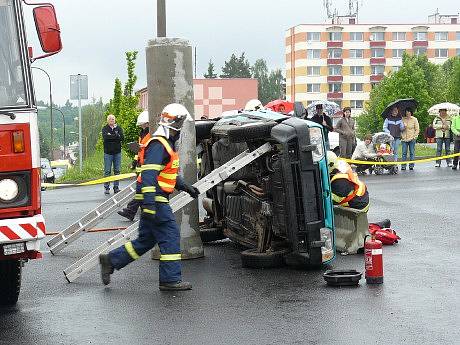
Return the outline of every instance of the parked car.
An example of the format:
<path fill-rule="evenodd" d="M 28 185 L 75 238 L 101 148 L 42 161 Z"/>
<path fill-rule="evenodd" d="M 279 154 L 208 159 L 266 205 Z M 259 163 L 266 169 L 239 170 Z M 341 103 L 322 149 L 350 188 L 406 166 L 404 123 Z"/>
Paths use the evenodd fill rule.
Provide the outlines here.
<path fill-rule="evenodd" d="M 56 161 L 51 161 L 50 163 L 55 175 L 55 178 L 58 179 L 65 175 L 68 169 L 72 168 L 72 166 L 68 160 L 54 160 Z"/>
<path fill-rule="evenodd" d="M 41 179 L 42 183 L 55 183 L 55 175 L 50 163 L 49 159 L 45 158 L 41 158 L 40 160 L 41 170 Z M 41 187 L 42 190 L 45 190 L 45 187 Z"/>
<path fill-rule="evenodd" d="M 312 268 L 332 261 L 335 257 L 333 208 L 330 190 L 330 183 L 325 152 L 325 145 L 320 125 L 310 121 L 285 115 L 268 110 L 241 112 L 237 114 L 223 117 L 215 121 L 196 121 L 197 144 L 202 148 L 200 175 L 204 176 L 216 168 L 224 164 L 245 150 L 253 150 L 268 142 L 273 146 L 271 151 L 235 173 L 207 193 L 202 202 L 207 214 L 200 232 L 203 241 L 207 242 L 227 237 L 249 249 L 241 253 L 243 267 L 275 267 L 284 264 Z"/>

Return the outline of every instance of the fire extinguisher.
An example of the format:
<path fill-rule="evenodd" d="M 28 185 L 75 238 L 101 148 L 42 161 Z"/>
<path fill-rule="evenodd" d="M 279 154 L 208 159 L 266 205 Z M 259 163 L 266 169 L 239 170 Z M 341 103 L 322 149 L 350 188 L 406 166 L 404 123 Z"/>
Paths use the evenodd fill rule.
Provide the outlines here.
<path fill-rule="evenodd" d="M 383 267 L 382 246 L 382 242 L 378 240 L 372 235 L 370 241 L 366 241 L 366 238 L 370 235 L 366 235 L 364 241 L 365 241 L 364 246 L 365 273 L 366 282 L 369 284 L 379 284 L 383 283 Z"/>

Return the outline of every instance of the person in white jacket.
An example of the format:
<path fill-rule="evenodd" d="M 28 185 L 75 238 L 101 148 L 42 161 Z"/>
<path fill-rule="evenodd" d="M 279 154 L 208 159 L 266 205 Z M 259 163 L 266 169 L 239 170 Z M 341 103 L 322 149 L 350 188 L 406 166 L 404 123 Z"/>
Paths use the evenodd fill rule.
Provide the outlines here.
<path fill-rule="evenodd" d="M 376 152 L 372 143 L 372 135 L 366 134 L 363 141 L 359 142 L 356 147 L 354 151 L 352 156 L 352 160 L 369 161 L 374 160 L 381 155 Z M 365 173 L 368 168 L 371 174 L 372 172 L 372 165 L 360 164 L 356 164 L 356 173 Z"/>

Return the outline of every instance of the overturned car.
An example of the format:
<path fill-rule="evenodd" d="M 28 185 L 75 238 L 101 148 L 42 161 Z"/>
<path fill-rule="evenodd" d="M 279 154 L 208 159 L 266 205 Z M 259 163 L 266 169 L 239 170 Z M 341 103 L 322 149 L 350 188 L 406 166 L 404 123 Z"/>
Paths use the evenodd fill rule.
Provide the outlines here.
<path fill-rule="evenodd" d="M 271 151 L 239 170 L 208 192 L 203 200 L 203 204 L 206 214 L 201 233 L 202 241 L 207 242 L 222 239 L 227 237 L 245 247 L 250 248 L 241 253 L 243 267 L 265 268 L 280 266 L 284 264 L 309 268 L 315 268 L 332 261 L 335 255 L 333 209 L 325 151 L 324 139 L 320 125 L 312 122 L 266 110 L 246 111 L 211 121 L 196 121 L 196 131 L 200 165 L 200 175 L 204 176 L 246 150 L 251 151 L 268 142 L 272 147 Z"/>

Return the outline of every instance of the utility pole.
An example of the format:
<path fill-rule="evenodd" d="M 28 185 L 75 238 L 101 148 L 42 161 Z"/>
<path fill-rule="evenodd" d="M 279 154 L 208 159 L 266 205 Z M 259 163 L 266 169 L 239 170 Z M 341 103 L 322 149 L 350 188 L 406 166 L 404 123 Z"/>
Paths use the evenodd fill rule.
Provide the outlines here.
<path fill-rule="evenodd" d="M 82 170 L 83 155 L 82 142 L 82 124 L 81 103 L 81 74 L 78 74 L 78 79 L 77 77 L 78 83 L 78 108 L 79 128 L 79 167 L 80 173 Z"/>
<path fill-rule="evenodd" d="M 165 0 L 157 0 L 157 37 L 166 37 L 166 7 Z"/>
<path fill-rule="evenodd" d="M 166 37 L 166 17 L 165 0 L 157 0 L 157 28 L 157 38 L 149 41 L 146 50 L 146 60 L 149 120 L 151 133 L 156 129 L 162 109 L 169 103 L 178 103 L 184 105 L 192 116 L 192 120 L 185 120 L 176 148 L 180 157 L 180 174 L 188 184 L 194 184 L 197 180 L 196 149 L 194 115 L 192 48 L 189 41 L 183 39 Z M 174 214 L 181 231 L 181 249 L 182 259 L 190 259 L 204 257 L 203 247 L 199 233 L 198 214 L 198 203 L 196 199 Z M 158 251 L 153 251 L 153 258 L 159 258 Z"/>

